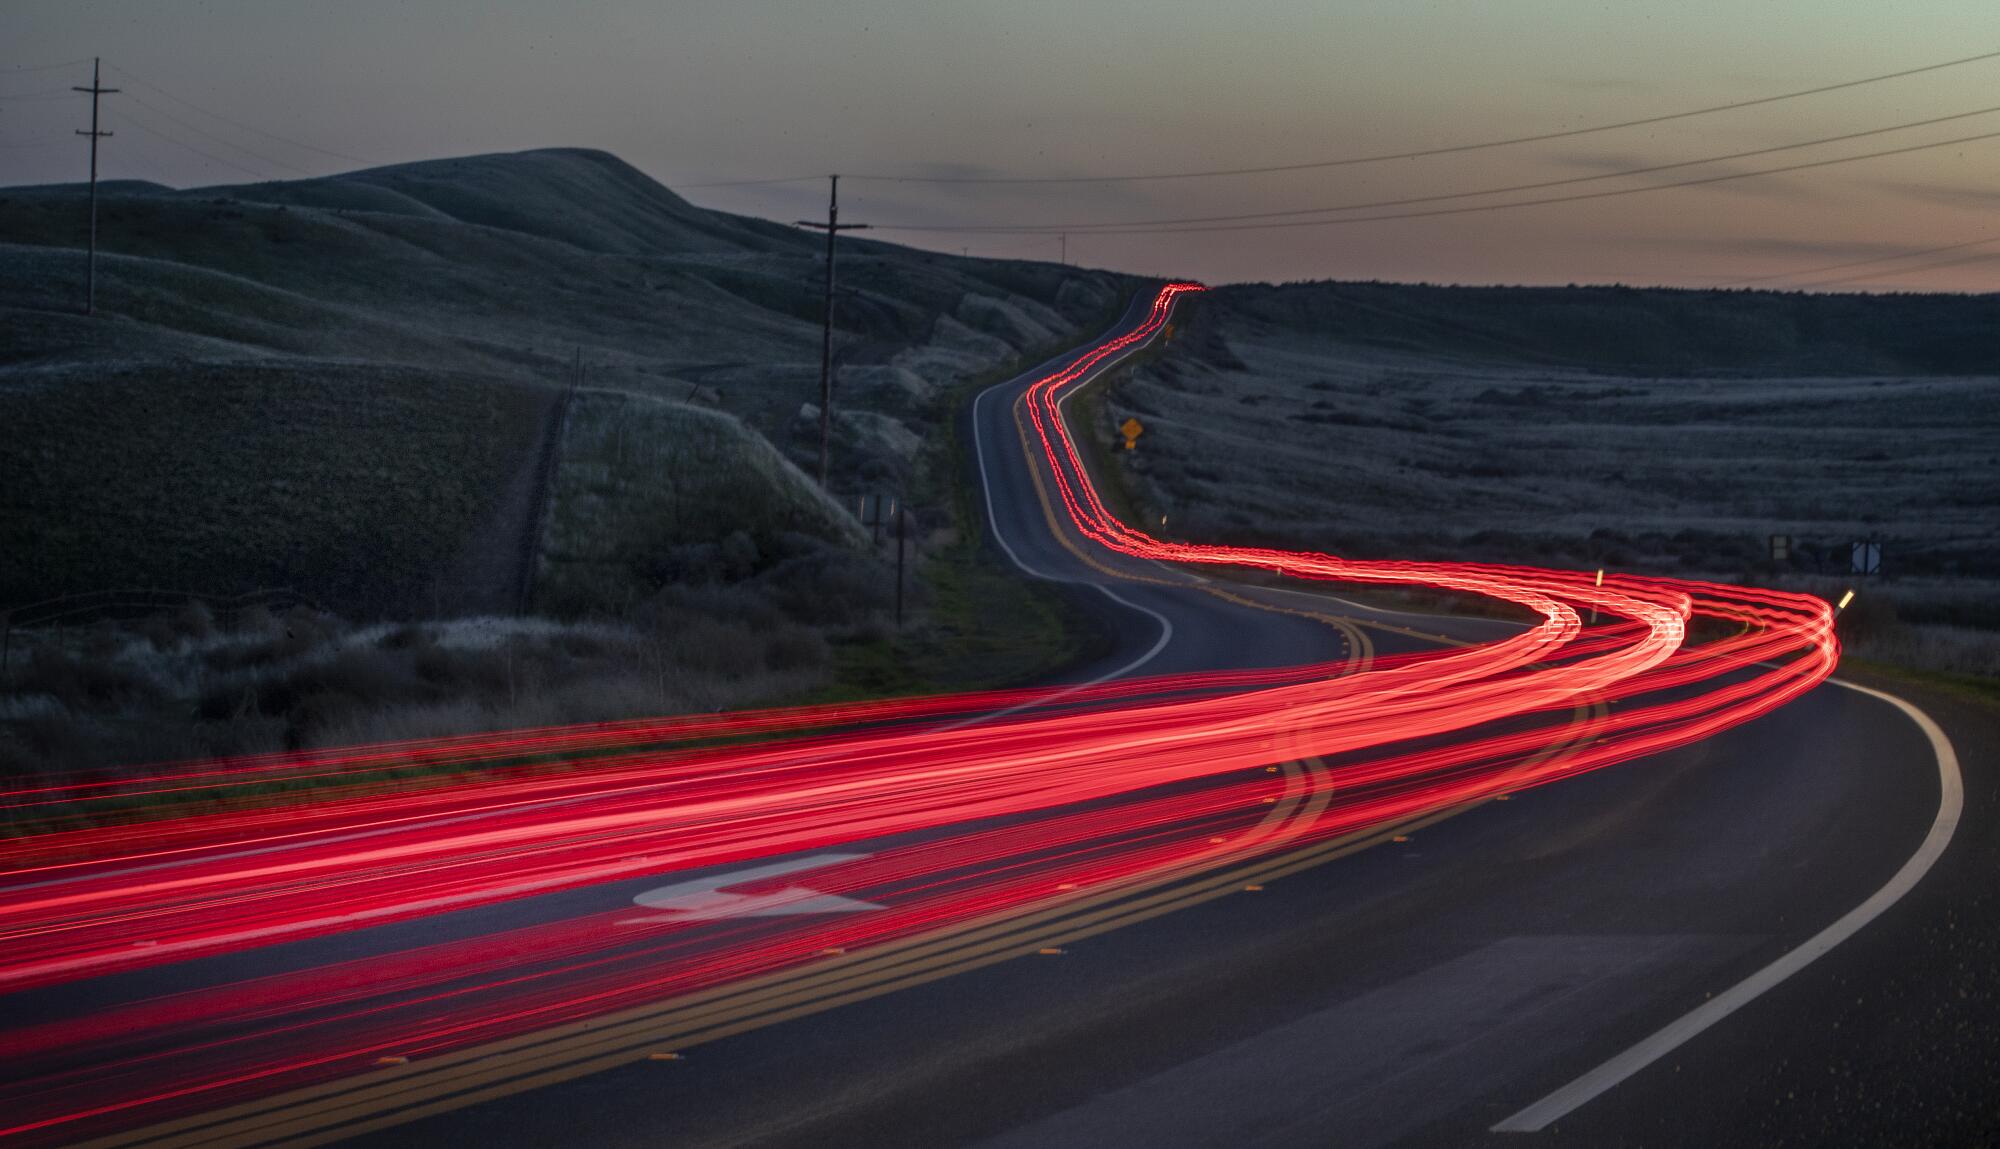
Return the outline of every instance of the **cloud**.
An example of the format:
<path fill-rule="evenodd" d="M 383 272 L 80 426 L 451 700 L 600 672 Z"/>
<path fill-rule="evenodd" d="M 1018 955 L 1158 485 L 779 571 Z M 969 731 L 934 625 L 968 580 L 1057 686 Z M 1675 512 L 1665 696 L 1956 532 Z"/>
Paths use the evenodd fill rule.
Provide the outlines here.
<path fill-rule="evenodd" d="M 2000 206 L 2000 189 L 1969 187 L 1951 184 L 1902 180 L 1872 180 L 1870 186 L 1888 193 L 1956 207 L 1989 210 Z"/>
<path fill-rule="evenodd" d="M 1612 172 L 1644 167 L 1661 161 L 1654 158 L 1631 153 L 1568 152 L 1551 155 L 1547 159 L 1559 166 L 1591 172 Z"/>
<path fill-rule="evenodd" d="M 1691 191 L 1706 190 L 1729 193 L 1752 198 L 1803 201 L 1822 199 L 1822 188 L 1809 180 L 1785 174 L 1762 176 L 1747 174 L 1762 170 L 1755 164 L 1691 163 L 1691 164 L 1632 178 L 1636 181 L 1663 185 L 1741 174 L 1745 178 L 1720 180 L 1687 187 Z M 1557 166 L 1595 174 L 1607 174 L 1652 166 L 1673 161 L 1630 153 L 1608 152 L 1569 152 L 1550 155 L 1549 160 Z M 1602 185 L 1607 188 L 1634 186 L 1606 180 Z"/>
<path fill-rule="evenodd" d="M 1824 186 L 1811 180 L 1810 176 L 1782 174 L 1726 180 L 1697 186 L 1688 190 L 1706 190 L 1731 194 L 1747 198 L 1800 202 L 1819 201 L 1826 198 Z M 1724 166 L 1703 169 L 1697 174 L 1705 176 L 1730 174 L 1739 171 L 1755 171 L 1759 169 Z"/>

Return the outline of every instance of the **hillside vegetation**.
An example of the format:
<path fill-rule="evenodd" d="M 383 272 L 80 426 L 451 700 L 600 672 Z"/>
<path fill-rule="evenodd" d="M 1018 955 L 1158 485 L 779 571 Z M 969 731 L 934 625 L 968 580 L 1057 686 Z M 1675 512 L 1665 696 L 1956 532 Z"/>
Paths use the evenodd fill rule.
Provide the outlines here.
<path fill-rule="evenodd" d="M 1875 626 L 1877 649 L 1958 669 L 2000 672 L 2000 667 L 2000 297 L 1813 297 L 1684 292 L 1454 290 L 1381 285 L 1316 284 L 1222 289 L 1198 298 L 1175 345 L 1113 384 L 1102 406 L 1097 433 L 1134 414 L 1148 427 L 1139 451 L 1114 455 L 1142 514 L 1164 514 L 1190 538 L 1275 541 L 1354 555 L 1514 561 L 1583 569 L 1600 567 L 1801 585 L 1836 594 L 1850 583 L 1851 544 L 1862 539 L 1880 543 L 1887 580 L 1861 580 L 1865 610 L 1849 619 L 1851 634 Z M 1774 562 L 1769 536 L 1789 536 L 1790 554 Z M 1897 630 L 1899 623 L 1935 628 L 1919 636 Z M 1672 371 L 1633 366 L 1671 360 Z"/>
<path fill-rule="evenodd" d="M 1556 366 L 1610 374 L 1659 375 L 1989 375 L 2000 370 L 2000 296 L 1823 294 L 1623 287 L 1449 287 L 1407 284 L 1321 282 L 1230 286 L 1211 299 L 1233 333 L 1254 338 L 1258 333 L 1309 332 L 1340 343 L 1503 364 Z"/>
<path fill-rule="evenodd" d="M 0 602 L 13 603 L 103 588 L 154 587 L 195 590 L 306 586 L 317 596 L 374 616 L 431 611 L 436 555 L 451 553 L 475 527 L 539 430 L 548 395 L 525 384 L 409 366 L 295 361 L 76 365 L 40 371 L 0 390 L 0 424 L 7 426 L 7 447 L 0 451 Z"/>
<path fill-rule="evenodd" d="M 603 152 L 553 150 L 408 164 L 306 181 L 183 190 L 130 182 L 103 186 L 97 316 L 81 315 L 86 190 L 76 186 L 0 189 L 0 588 L 0 611 L 60 594 L 159 587 L 219 598 L 257 587 L 287 587 L 325 610 L 208 612 L 196 605 L 150 618 L 11 628 L 0 670 L 0 773 L 31 773 L 183 757 L 995 682 L 1039 673 L 1078 650 L 1040 589 L 964 595 L 1001 578 L 963 538 L 947 426 L 963 385 L 1102 328 L 1133 286 L 1120 276 L 1044 264 L 958 259 L 843 238 L 831 496 L 800 468 L 816 465 L 823 242 L 809 232 L 698 208 Z M 864 492 L 915 505 L 908 629 L 892 630 L 893 553 L 866 536 L 848 508 Z M 963 658 L 968 642 L 1008 658 Z"/>
<path fill-rule="evenodd" d="M 20 562 L 6 570 L 0 604 L 104 585 L 150 585 L 165 577 L 158 551 L 119 536 L 125 521 L 95 508 L 132 505 L 119 476 L 89 470 L 119 432 L 74 421 L 76 397 L 51 398 L 48 389 L 152 388 L 147 466 L 175 472 L 172 492 L 145 501 L 155 532 L 215 538 L 243 528 L 204 564 L 168 560 L 168 569 L 217 594 L 276 579 L 353 613 L 378 615 L 439 592 L 423 572 L 451 568 L 482 530 L 525 532 L 527 506 L 502 506 L 511 465 L 531 468 L 542 431 L 521 426 L 522 388 L 544 389 L 543 410 L 580 360 L 591 387 L 700 403 L 732 414 L 797 462 L 811 461 L 818 386 L 821 245 L 801 230 L 698 208 L 604 152 L 554 150 L 407 164 L 314 180 L 176 191 L 134 182 L 105 186 L 97 318 L 79 315 L 86 216 L 78 187 L 0 189 L 0 399 L 34 420 L 35 434 L 0 442 L 0 469 L 31 471 L 29 453 L 67 459 L 63 479 L 91 513 L 69 517 L 40 496 L 13 504 L 9 528 L 27 539 L 69 537 L 92 557 Z M 917 446 L 933 427 L 939 390 L 1096 319 L 1123 289 L 1117 277 L 1040 264 L 951 259 L 880 244 L 844 240 L 839 326 L 841 435 L 834 490 L 897 490 L 911 478 Z M 311 553 L 269 547 L 268 502 L 242 502 L 270 459 L 202 426 L 203 406 L 189 399 L 211 375 L 241 411 L 297 439 L 324 428 L 326 456 L 351 462 L 313 472 L 315 498 L 284 507 L 286 531 L 323 540 Z M 391 365 L 495 384 L 492 404 L 438 387 L 410 387 L 393 411 L 339 380 Z M 436 493 L 412 470 L 446 465 L 435 443 L 489 435 L 481 462 Z M 430 519 L 424 531 L 361 541 L 343 516 L 357 506 L 379 521 Z M 448 613 L 512 608 L 488 592 L 441 603 Z M 690 518 L 682 542 L 715 542 Z M 299 390 L 321 393 L 312 406 L 287 409 Z M 348 576 L 354 568 L 376 572 L 366 588 Z"/>
<path fill-rule="evenodd" d="M 559 614 L 587 613 L 598 604 L 636 604 L 667 585 L 705 585 L 773 576 L 787 563 L 811 565 L 822 580 L 841 551 L 859 552 L 867 540 L 859 524 L 769 444 L 728 414 L 642 396 L 592 390 L 581 393 L 569 412 L 537 586 L 538 605 Z"/>

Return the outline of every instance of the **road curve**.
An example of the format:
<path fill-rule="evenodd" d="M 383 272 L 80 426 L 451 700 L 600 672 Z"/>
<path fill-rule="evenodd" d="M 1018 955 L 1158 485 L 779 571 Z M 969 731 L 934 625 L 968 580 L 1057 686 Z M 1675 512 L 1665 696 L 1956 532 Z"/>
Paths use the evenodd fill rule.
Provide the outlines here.
<path fill-rule="evenodd" d="M 1676 722 L 1695 679 L 1616 699 L 1607 673 L 1571 669 L 1535 713 L 1437 727 L 1497 741 L 1471 786 L 1343 820 L 1334 777 L 1364 745 L 1338 691 L 1520 639 L 1535 624 L 1414 615 L 1156 561 L 1078 504 L 1089 463 L 1045 450 L 1059 394 L 1036 416 L 1034 389 L 1055 375 L 1081 386 L 1118 359 L 1066 355 L 978 397 L 968 421 L 997 545 L 1031 575 L 1065 583 L 1116 635 L 1115 650 L 1055 694 L 985 699 L 961 714 L 916 716 L 972 739 L 1118 702 L 1117 684 L 1135 675 L 1175 677 L 1199 702 L 1238 697 L 1245 682 L 1328 712 L 1268 730 L 1242 771 L 1183 769 L 1163 789 L 1078 791 L 1073 807 L 1010 803 L 966 824 L 936 817 L 766 855 L 758 874 L 719 851 L 713 865 L 633 865 L 629 849 L 591 858 L 601 872 L 324 930 L 172 962 L 128 959 L 55 981 L 46 971 L 9 995 L 12 1097 L 114 1098 L 120 1081 L 163 1083 L 166 1065 L 227 1045 L 239 1085 L 177 1109 L 158 1087 L 165 1122 L 83 1121 L 20 1131 L 23 1145 L 103 1132 L 105 1145 L 381 1143 L 410 1144 L 1379 1144 L 1473 1139 L 1800 948 L 1888 885 L 1930 838 L 1947 788 L 1926 735 L 1881 700 L 1823 686 L 1751 721 L 1537 789 L 1525 785 L 1613 761 L 1616 737 Z M 478 997 L 484 1009 L 549 1007 L 552 1025 L 496 1027 L 482 1045 L 439 1036 L 371 1047 L 382 1017 L 421 1015 L 454 992 Z M 1669 664 L 1639 650 L 1673 623 L 1659 610 L 1572 656 L 1585 667 L 1613 657 L 1629 676 Z M 256 1085 L 257 1073 L 297 1054 L 299 1032 L 344 1062 L 283 1093 Z M 794 958 L 671 991 L 632 972 L 701 967 L 799 946 Z M 533 807 L 611 817 L 601 793 L 548 791 Z M 555 967 L 560 996 L 505 992 L 474 977 L 485 968 L 529 984 Z M 193 1047 L 175 1033 L 223 1005 L 236 1013 Z M 1106 341 L 1160 327 L 1143 298 Z M 423 826 L 487 825 L 497 814 L 428 811 Z M 1714 678 L 1749 698 L 1761 670 L 1749 662 Z M 1484 706 L 1498 694 L 1469 672 L 1457 706 Z M 127 860 L 104 876 L 127 881 L 167 862 Z M 583 988 L 618 1008 L 564 1014 Z M 1376 698 L 1404 715 L 1433 713 L 1432 701 Z M 1202 720 L 1226 726 L 1246 719 L 1218 700 Z M 1675 703 L 1645 724 L 1624 723 L 1651 700 Z M 9 884 L 7 899 L 74 875 Z M 1523 595 L 1515 574 L 1479 575 Z M 1213 562 L 1168 542 L 1169 557 Z M 1226 688 L 1195 675 L 1244 675 Z M 1637 580 L 1616 594 L 1658 595 Z"/>

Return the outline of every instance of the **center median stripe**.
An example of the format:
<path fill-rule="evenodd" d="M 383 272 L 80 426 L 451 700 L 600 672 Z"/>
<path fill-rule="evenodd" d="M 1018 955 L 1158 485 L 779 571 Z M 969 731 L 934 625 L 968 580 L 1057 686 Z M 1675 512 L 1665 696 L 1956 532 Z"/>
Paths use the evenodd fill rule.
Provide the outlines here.
<path fill-rule="evenodd" d="M 1225 591 L 1200 578 L 1170 579 L 1117 570 L 1086 553 L 1069 536 L 1056 514 L 1041 472 L 1042 461 L 1037 460 L 1022 413 L 1026 399 L 1022 395 L 1008 408 L 1028 462 L 1028 472 L 1052 538 L 1069 553 L 1088 567 L 1112 578 L 1128 582 L 1200 591 L 1223 600 L 1267 612 L 1305 618 L 1333 627 L 1350 643 L 1350 670 L 1358 672 L 1373 663 L 1373 644 L 1352 620 L 1342 616 L 1289 608 L 1261 602 Z"/>
<path fill-rule="evenodd" d="M 650 1019 L 503 1066 L 484 1067 L 435 1088 L 366 1106 L 341 1106 L 347 1117 L 329 1110 L 301 1123 L 279 1122 L 239 1139 L 197 1142 L 221 1147 L 269 1144 L 275 1138 L 292 1145 L 314 1145 L 416 1120 L 641 1060 L 664 1044 L 683 1049 L 1032 954 L 1036 945 L 1069 944 L 1236 892 L 1245 882 L 1268 881 L 1306 870 L 1446 820 L 1482 803 L 1474 802 L 1381 829 L 1357 831 L 1134 901 L 1125 901 L 1138 887 L 1003 923 L 1012 933 L 987 929 L 925 952 L 908 953 L 808 985 L 786 987 L 748 1003 L 721 1003 L 717 1009 Z M 1295 834 L 1314 823 L 1332 799 L 1331 787 L 1315 784 L 1305 809 L 1285 827 Z M 1565 737 L 1545 754 L 1569 753 L 1585 739 Z M 1138 888 L 1156 888 L 1187 876 L 1174 873 Z M 1579 707 L 1571 719 L 1571 732 L 1583 723 L 1587 708 Z M 1030 932 L 1019 928 L 1033 923 L 1041 928 Z M 383 1102 L 399 1107 L 385 1114 Z M 1091 913 L 1074 913 L 1095 904 Z"/>
<path fill-rule="evenodd" d="M 237 1146 L 272 1144 L 314 1145 L 412 1121 L 641 1060 L 664 1044 L 685 1048 L 1024 956 L 1039 944 L 1074 942 L 1236 892 L 1244 882 L 1268 881 L 1309 869 L 1448 819 L 1480 803 L 1475 802 L 1381 829 L 1355 832 L 1130 902 L 1133 894 L 1182 880 L 1184 872 L 1000 922 L 971 923 L 951 937 L 926 937 L 892 951 L 866 950 L 842 962 L 812 967 L 807 978 L 774 978 L 769 986 L 746 987 L 703 1005 L 684 1000 L 645 1010 L 622 1024 L 614 1018 L 567 1028 L 581 1030 L 571 1041 L 549 1042 L 535 1035 L 419 1064 L 464 1067 L 449 1077 L 415 1081 L 400 1073 L 374 1075 L 386 1087 L 366 1096 L 331 1097 L 306 1112 L 280 1104 L 232 1129 L 210 1122 L 182 1138 L 145 1144 Z M 1331 788 L 1318 785 L 1296 825 L 1310 827 L 1331 800 Z M 520 1056 L 491 1061 L 503 1045 L 519 1048 Z M 1577 709 L 1570 728 L 1582 723 L 1584 708 Z M 1549 754 L 1572 751 L 1558 742 Z"/>
<path fill-rule="evenodd" d="M 1235 892 L 1243 884 L 1302 871 L 1453 816 L 1476 802 L 1385 828 L 1350 832 L 1288 853 L 1272 852 L 1286 839 L 1309 831 L 1333 798 L 1329 787 L 1300 782 L 1295 763 L 1287 763 L 1288 793 L 1258 826 L 1270 828 L 1257 840 L 1115 889 L 1012 910 L 833 959 L 419 1061 L 414 1065 L 350 1077 L 91 1142 L 91 1147 L 250 1146 L 281 1142 L 306 1146 L 349 1137 L 643 1059 L 665 1043 L 684 1048 L 1034 953 L 1034 946 L 1079 940 Z M 1056 541 L 1090 568 L 1117 580 L 1199 590 L 1246 607 L 1305 618 L 1334 627 L 1348 640 L 1350 673 L 1371 664 L 1374 649 L 1361 625 L 1439 641 L 1439 636 L 1261 601 L 1207 585 L 1119 572 L 1083 553 L 1060 528 L 1016 401 L 1010 411 L 1026 452 L 1036 495 Z M 1218 875 L 1213 868 L 1250 851 L 1264 855 L 1255 862 Z M 1323 778 L 1323 767 L 1314 760 L 1308 771 Z M 1560 739 L 1546 753 L 1565 752 Z"/>
<path fill-rule="evenodd" d="M 1179 880 L 1196 868 L 1187 865 L 1152 880 L 1066 899 L 1023 917 L 1018 910 L 1005 911 L 953 927 L 810 966 L 781 971 L 755 981 L 726 986 L 440 1056 L 416 1063 L 424 1072 L 422 1078 L 408 1069 L 371 1073 L 91 1142 L 90 1146 L 220 1144 L 224 1123 L 296 1117 L 303 1113 L 372 1102 L 451 1078 L 503 1069 L 515 1058 L 563 1056 L 574 1042 L 586 1048 L 640 1028 L 665 1024 L 707 1024 L 734 1011 L 754 1010 L 771 1002 L 822 992 L 830 985 L 881 975 L 901 965 L 938 960 L 954 949 L 983 945 L 1019 948 L 1005 937 L 1005 931 L 1040 925 L 1123 899 L 1156 885 Z M 1282 822 L 1299 809 L 1303 789 L 1294 769 L 1288 771 L 1288 796 L 1266 814 L 1262 827 Z M 1241 844 L 1216 854 L 1242 853 Z M 1199 868 L 1217 864 L 1213 856 L 1199 863 Z M 647 1028 L 649 1042 L 659 1035 Z"/>

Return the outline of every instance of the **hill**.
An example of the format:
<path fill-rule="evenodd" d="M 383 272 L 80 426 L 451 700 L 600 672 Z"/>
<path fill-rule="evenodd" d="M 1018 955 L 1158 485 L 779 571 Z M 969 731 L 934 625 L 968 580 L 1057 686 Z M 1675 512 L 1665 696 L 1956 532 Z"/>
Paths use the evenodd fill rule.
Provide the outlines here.
<path fill-rule="evenodd" d="M 580 360 L 589 387 L 700 404 L 735 418 L 798 465 L 817 456 L 808 430 L 818 397 L 821 241 L 801 230 L 696 207 L 607 153 L 560 149 L 404 164 L 310 180 L 176 191 L 134 182 L 101 187 L 98 317 L 79 314 L 86 219 L 80 187 L 0 189 L 0 422 L 36 430 L 0 444 L 7 532 L 0 558 L 0 605 L 104 586 L 151 585 L 168 578 L 218 594 L 281 581 L 354 615 L 385 615 L 440 606 L 435 572 L 496 549 L 481 532 L 522 533 L 535 500 L 507 497 L 553 433 L 557 396 Z M 918 447 L 943 387 L 1099 320 L 1126 287 L 1118 277 L 1043 264 L 954 259 L 876 243 L 844 240 L 838 330 L 842 443 L 833 489 L 903 491 L 916 477 Z M 144 472 L 116 470 L 117 421 L 92 420 L 92 397 L 146 398 Z M 397 561 L 379 561 L 390 539 L 356 540 L 342 507 L 366 506 L 372 516 L 427 524 L 393 540 Z M 438 435 L 481 441 L 481 464 L 417 479 Z M 503 573 L 446 592 L 448 611 L 512 608 Z M 205 397 L 224 393 L 244 419 L 217 425 Z M 258 444 L 330 437 L 293 457 Z M 373 380 L 395 378 L 395 410 L 376 404 Z M 274 531 L 321 543 L 277 545 Z M 278 490 L 314 491 L 319 499 L 277 498 Z M 152 526 L 145 543 L 130 532 L 139 517 Z M 761 463 L 743 475 L 778 475 Z"/>
<path fill-rule="evenodd" d="M 1853 581 L 1851 546 L 1877 541 L 1887 578 L 1860 581 L 1865 608 L 1842 622 L 1847 639 L 1863 638 L 1862 613 L 1888 620 L 1863 643 L 1866 650 L 1943 669 L 2000 673 L 2000 338 L 2000 296 L 1871 297 L 1576 289 L 1452 289 L 1372 284 L 1228 287 L 1197 297 L 1175 344 L 1114 383 L 1096 410 L 1101 441 L 1128 415 L 1147 426 L 1140 450 L 1110 455 L 1138 515 L 1167 517 L 1191 538 L 1282 543 L 1369 558 L 1462 559 L 1675 574 L 1808 587 L 1836 595 Z M 1774 555 L 1772 535 L 1790 542 Z"/>
<path fill-rule="evenodd" d="M 1203 302 L 1238 330 L 1274 329 L 1311 330 L 1348 343 L 1491 362 L 1556 366 L 1617 374 L 1668 375 L 1984 374 L 2000 371 L 2000 295 L 1874 295 L 1621 287 L 1451 287 L 1386 283 L 1317 283 L 1226 286 Z"/>

